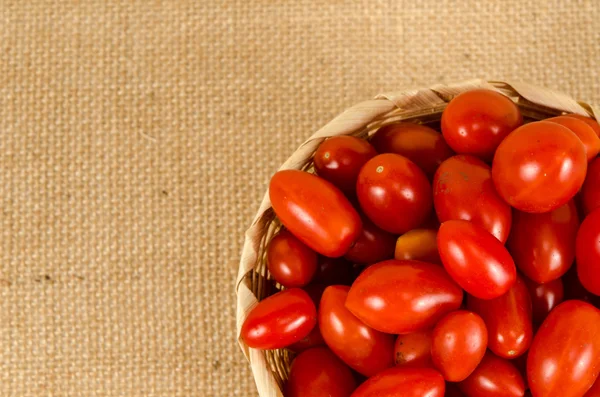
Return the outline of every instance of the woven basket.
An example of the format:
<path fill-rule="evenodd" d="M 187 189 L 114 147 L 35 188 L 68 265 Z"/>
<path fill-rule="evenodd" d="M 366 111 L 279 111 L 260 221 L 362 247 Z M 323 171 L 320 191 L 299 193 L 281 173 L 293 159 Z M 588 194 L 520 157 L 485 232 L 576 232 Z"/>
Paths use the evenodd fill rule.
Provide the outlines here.
<path fill-rule="evenodd" d="M 543 119 L 565 113 L 575 113 L 598 118 L 600 112 L 589 105 L 575 100 L 566 95 L 522 83 L 509 83 L 497 81 L 474 80 L 461 83 L 448 85 L 437 85 L 427 89 L 422 89 L 379 95 L 375 99 L 360 103 L 346 110 L 318 131 L 298 148 L 279 169 L 299 169 L 312 172 L 312 161 L 314 152 L 322 141 L 329 137 L 341 135 L 351 135 L 367 139 L 382 126 L 401 121 L 409 121 L 432 125 L 439 123 L 442 112 L 450 100 L 458 94 L 476 88 L 485 88 L 498 91 L 514 100 L 519 107 L 526 121 Z M 265 248 L 280 225 L 271 207 L 268 191 L 264 197 L 257 214 L 246 234 L 236 285 L 237 301 L 237 334 L 240 345 L 251 366 L 260 397 L 281 397 L 283 384 L 287 377 L 292 354 L 285 349 L 270 351 L 262 351 L 250 348 L 239 338 L 241 327 L 250 310 L 262 299 L 278 291 L 279 286 L 273 281 L 266 267 Z"/>

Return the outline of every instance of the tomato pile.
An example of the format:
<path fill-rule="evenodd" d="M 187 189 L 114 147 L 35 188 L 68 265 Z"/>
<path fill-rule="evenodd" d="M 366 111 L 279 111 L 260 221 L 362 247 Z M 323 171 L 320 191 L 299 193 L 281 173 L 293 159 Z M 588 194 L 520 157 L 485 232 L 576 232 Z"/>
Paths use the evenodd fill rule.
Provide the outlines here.
<path fill-rule="evenodd" d="M 272 206 L 283 226 L 266 248 L 268 272 L 285 289 L 263 300 L 249 312 L 240 333 L 248 347 L 260 349 L 290 349 L 295 355 L 285 387 L 286 397 L 330 396 L 335 397 L 414 397 L 469 396 L 600 397 L 600 243 L 600 127 L 593 119 L 575 115 L 566 115 L 525 123 L 519 109 L 510 99 L 492 90 L 473 90 L 454 97 L 441 116 L 441 133 L 421 124 L 403 123 L 383 126 L 368 141 L 347 136 L 326 139 L 314 154 L 314 174 L 292 170 L 278 171 L 272 178 L 269 189 Z"/>

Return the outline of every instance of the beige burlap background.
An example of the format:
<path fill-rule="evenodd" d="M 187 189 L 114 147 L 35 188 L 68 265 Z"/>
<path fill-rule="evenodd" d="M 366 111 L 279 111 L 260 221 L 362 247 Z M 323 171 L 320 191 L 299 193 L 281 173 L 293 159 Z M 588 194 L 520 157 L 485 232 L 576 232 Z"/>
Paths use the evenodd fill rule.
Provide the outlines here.
<path fill-rule="evenodd" d="M 13 397 L 64 396 L 255 396 L 253 380 L 234 338 L 234 281 L 245 228 L 249 225 L 271 174 L 302 140 L 346 107 L 382 92 L 478 77 L 530 81 L 600 104 L 600 3 L 596 1 L 466 1 L 268 1 L 81 1 L 0 1 L 0 395 Z"/>

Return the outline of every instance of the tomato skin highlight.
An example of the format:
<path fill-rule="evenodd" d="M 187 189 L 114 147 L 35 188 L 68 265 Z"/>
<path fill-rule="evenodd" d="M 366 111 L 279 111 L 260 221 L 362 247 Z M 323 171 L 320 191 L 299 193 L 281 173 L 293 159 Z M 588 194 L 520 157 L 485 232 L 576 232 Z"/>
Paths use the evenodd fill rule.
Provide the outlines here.
<path fill-rule="evenodd" d="M 297 356 L 292 363 L 290 370 L 290 375 L 285 387 L 285 397 L 321 397 L 324 395 L 331 397 L 349 397 L 356 388 L 357 384 L 351 371 L 341 360 L 326 347 L 317 347 L 305 351 Z"/>
<path fill-rule="evenodd" d="M 486 326 L 482 318 L 473 312 L 459 310 L 448 314 L 439 321 L 433 331 L 431 354 L 433 363 L 443 376 L 446 381 L 459 382 L 467 378 L 478 366 L 486 352 L 488 337 Z"/>
<path fill-rule="evenodd" d="M 575 300 L 570 300 L 560 304 L 549 314 L 535 336 L 528 355 L 527 366 L 528 382 L 533 395 L 537 397 L 549 397 L 553 396 L 572 397 L 582 396 L 594 383 L 600 371 L 600 312 L 590 304 Z"/>
<path fill-rule="evenodd" d="M 366 376 L 372 376 L 381 371 L 394 365 L 393 353 L 394 349 L 394 336 L 377 331 L 365 324 L 344 307 L 350 288 L 345 286 L 330 286 L 324 291 L 319 310 L 319 326 L 325 342 L 334 353 L 348 365 L 358 372 Z"/>
<path fill-rule="evenodd" d="M 437 264 L 441 264 L 441 260 L 439 256 L 437 245 L 437 231 L 430 229 L 414 229 L 397 238 L 394 257 L 398 260 L 414 260 Z"/>
<path fill-rule="evenodd" d="M 572 199 L 566 204 L 550 212 L 539 214 L 532 214 L 518 211 L 514 211 L 512 232 L 507 244 L 517 266 L 527 277 L 539 283 L 547 283 L 564 275 L 572 265 L 575 257 L 575 239 L 580 224 L 577 209 Z"/>
<path fill-rule="evenodd" d="M 489 352 L 487 352 L 479 365 L 468 378 L 458 384 L 459 389 L 468 397 L 522 397 L 525 393 L 525 385 L 522 377 L 518 370 L 510 361 L 500 358 Z"/>
<path fill-rule="evenodd" d="M 353 284 L 348 295 L 346 306 L 351 312 L 368 325 L 382 332 L 394 334 L 403 334 L 421 331 L 433 326 L 444 314 L 459 308 L 462 302 L 463 292 L 460 288 L 440 266 L 423 262 L 409 261 L 388 260 L 368 267 L 360 274 Z"/>
<path fill-rule="evenodd" d="M 433 183 L 434 207 L 438 218 L 442 223 L 449 220 L 467 220 L 481 226 L 503 243 L 505 243 L 510 233 L 512 221 L 512 212 L 510 207 L 499 195 L 492 180 L 491 167 L 476 157 L 464 155 L 459 155 L 450 158 L 442 163 L 436 172 Z"/>
<path fill-rule="evenodd" d="M 578 231 L 576 241 L 576 257 L 578 278 L 585 289 L 595 295 L 600 295 L 600 209 L 596 209 L 586 217 Z"/>
<path fill-rule="evenodd" d="M 490 300 L 479 299 L 473 296 L 467 296 L 467 308 L 480 315 L 483 319 L 486 325 L 488 333 L 488 348 L 497 355 L 503 358 L 512 359 L 517 357 L 526 352 L 530 345 L 533 337 L 531 297 L 525 283 L 519 275 L 516 282 L 506 294 Z"/>
<path fill-rule="evenodd" d="M 269 271 L 275 280 L 287 288 L 300 287 L 307 285 L 311 280 L 316 272 L 317 262 L 317 254 L 307 246 L 286 230 L 281 230 L 277 235 L 272 238 L 267 249 L 267 266 Z"/>
<path fill-rule="evenodd" d="M 443 397 L 445 392 L 445 383 L 443 377 L 436 370 L 429 368 L 408 368 L 396 367 L 385 370 L 369 379 L 357 388 L 351 397 Z"/>
<path fill-rule="evenodd" d="M 529 291 L 532 302 L 532 316 L 534 324 L 541 324 L 553 308 L 562 302 L 564 298 L 564 289 L 563 282 L 561 278 L 542 284 L 536 282 L 527 278 L 523 278 Z"/>
<path fill-rule="evenodd" d="M 539 121 L 524 125 L 511 133 L 498 147 L 492 165 L 492 178 L 499 195 L 514 208 L 524 212 L 539 213 L 548 212 L 560 207 L 573 198 L 583 184 L 587 169 L 587 159 L 584 146 L 580 139 L 566 127 L 547 121 Z"/>
<path fill-rule="evenodd" d="M 316 308 L 308 294 L 299 288 L 292 288 L 272 295 L 259 302 L 249 313 L 241 328 L 241 337 L 249 347 L 266 350 L 283 348 L 301 340 L 309 334 L 316 324 L 317 318 Z"/>
<path fill-rule="evenodd" d="M 594 129 L 584 121 L 576 118 L 565 116 L 560 116 L 546 119 L 546 121 L 557 123 L 568 128 L 576 135 L 577 135 L 584 145 L 586 152 L 587 160 L 590 161 L 596 157 L 600 150 L 600 139 Z"/>
<path fill-rule="evenodd" d="M 346 194 L 354 194 L 356 186 L 356 182 L 360 170 L 365 163 L 373 157 L 377 155 L 377 153 L 371 144 L 365 140 L 356 137 L 348 136 L 336 136 L 328 139 L 321 143 L 313 157 L 314 165 L 317 175 L 332 183 Z"/>
<path fill-rule="evenodd" d="M 432 208 L 432 202 L 431 185 L 423 171 L 414 163 L 405 157 L 395 154 L 380 154 L 367 162 L 360 171 L 357 183 L 357 196 L 363 212 L 380 228 L 391 233 L 398 234 L 404 233 L 421 225 L 427 218 Z"/>
<path fill-rule="evenodd" d="M 339 257 L 345 254 L 357 238 L 362 228 L 362 224 L 359 215 L 342 192 L 329 182 L 309 173 L 295 170 L 284 170 L 278 172 L 272 177 L 269 188 L 269 195 L 273 209 L 285 227 L 301 241 L 316 252 L 329 257 Z"/>
<path fill-rule="evenodd" d="M 355 243 L 344 256 L 348 260 L 354 263 L 365 264 L 375 263 L 380 261 L 393 258 L 396 241 L 396 237 L 392 234 L 385 231 L 379 228 L 366 217 L 362 217 L 363 228 Z"/>
<path fill-rule="evenodd" d="M 414 368 L 425 367 L 433 367 L 431 360 L 432 330 L 428 330 L 401 335 L 398 335 L 395 344 L 394 354 L 396 367 L 410 367 Z"/>
<path fill-rule="evenodd" d="M 501 296 L 511 288 L 516 278 L 516 267 L 509 253 L 501 242 L 481 227 L 471 222 L 460 220 L 453 220 L 442 223 L 437 237 L 439 253 L 444 267 L 448 273 L 467 293 L 482 299 L 491 299 Z"/>
<path fill-rule="evenodd" d="M 600 207 L 600 158 L 597 158 L 588 164 L 588 170 L 586 178 L 581 190 L 581 202 L 584 214 L 587 215 L 596 209 Z"/>

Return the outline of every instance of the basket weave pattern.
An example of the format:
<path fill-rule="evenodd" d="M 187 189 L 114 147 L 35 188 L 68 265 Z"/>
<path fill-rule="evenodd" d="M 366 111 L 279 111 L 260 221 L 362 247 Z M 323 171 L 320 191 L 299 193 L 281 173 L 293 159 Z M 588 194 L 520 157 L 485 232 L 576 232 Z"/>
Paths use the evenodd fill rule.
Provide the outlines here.
<path fill-rule="evenodd" d="M 511 83 L 496 81 L 473 80 L 456 84 L 446 85 L 438 85 L 428 88 L 379 95 L 374 99 L 360 103 L 348 109 L 324 126 L 299 147 L 279 169 L 298 169 L 311 171 L 314 152 L 322 141 L 332 136 L 347 135 L 367 138 L 384 125 L 405 121 L 416 122 L 435 126 L 439 121 L 443 110 L 451 99 L 460 93 L 477 88 L 485 88 L 498 91 L 514 100 L 519 107 L 526 121 L 539 120 L 565 113 L 575 113 L 596 118 L 600 117 L 600 112 L 588 104 L 574 100 L 566 95 L 523 83 Z M 260 397 L 282 397 L 282 384 L 287 378 L 291 355 L 287 350 L 262 351 L 250 348 L 239 338 L 241 327 L 250 310 L 262 299 L 278 291 L 280 286 L 275 283 L 267 270 L 265 253 L 268 243 L 280 226 L 271 206 L 267 192 L 264 197 L 257 214 L 246 234 L 236 285 L 237 301 L 237 334 L 240 345 L 251 366 Z"/>

